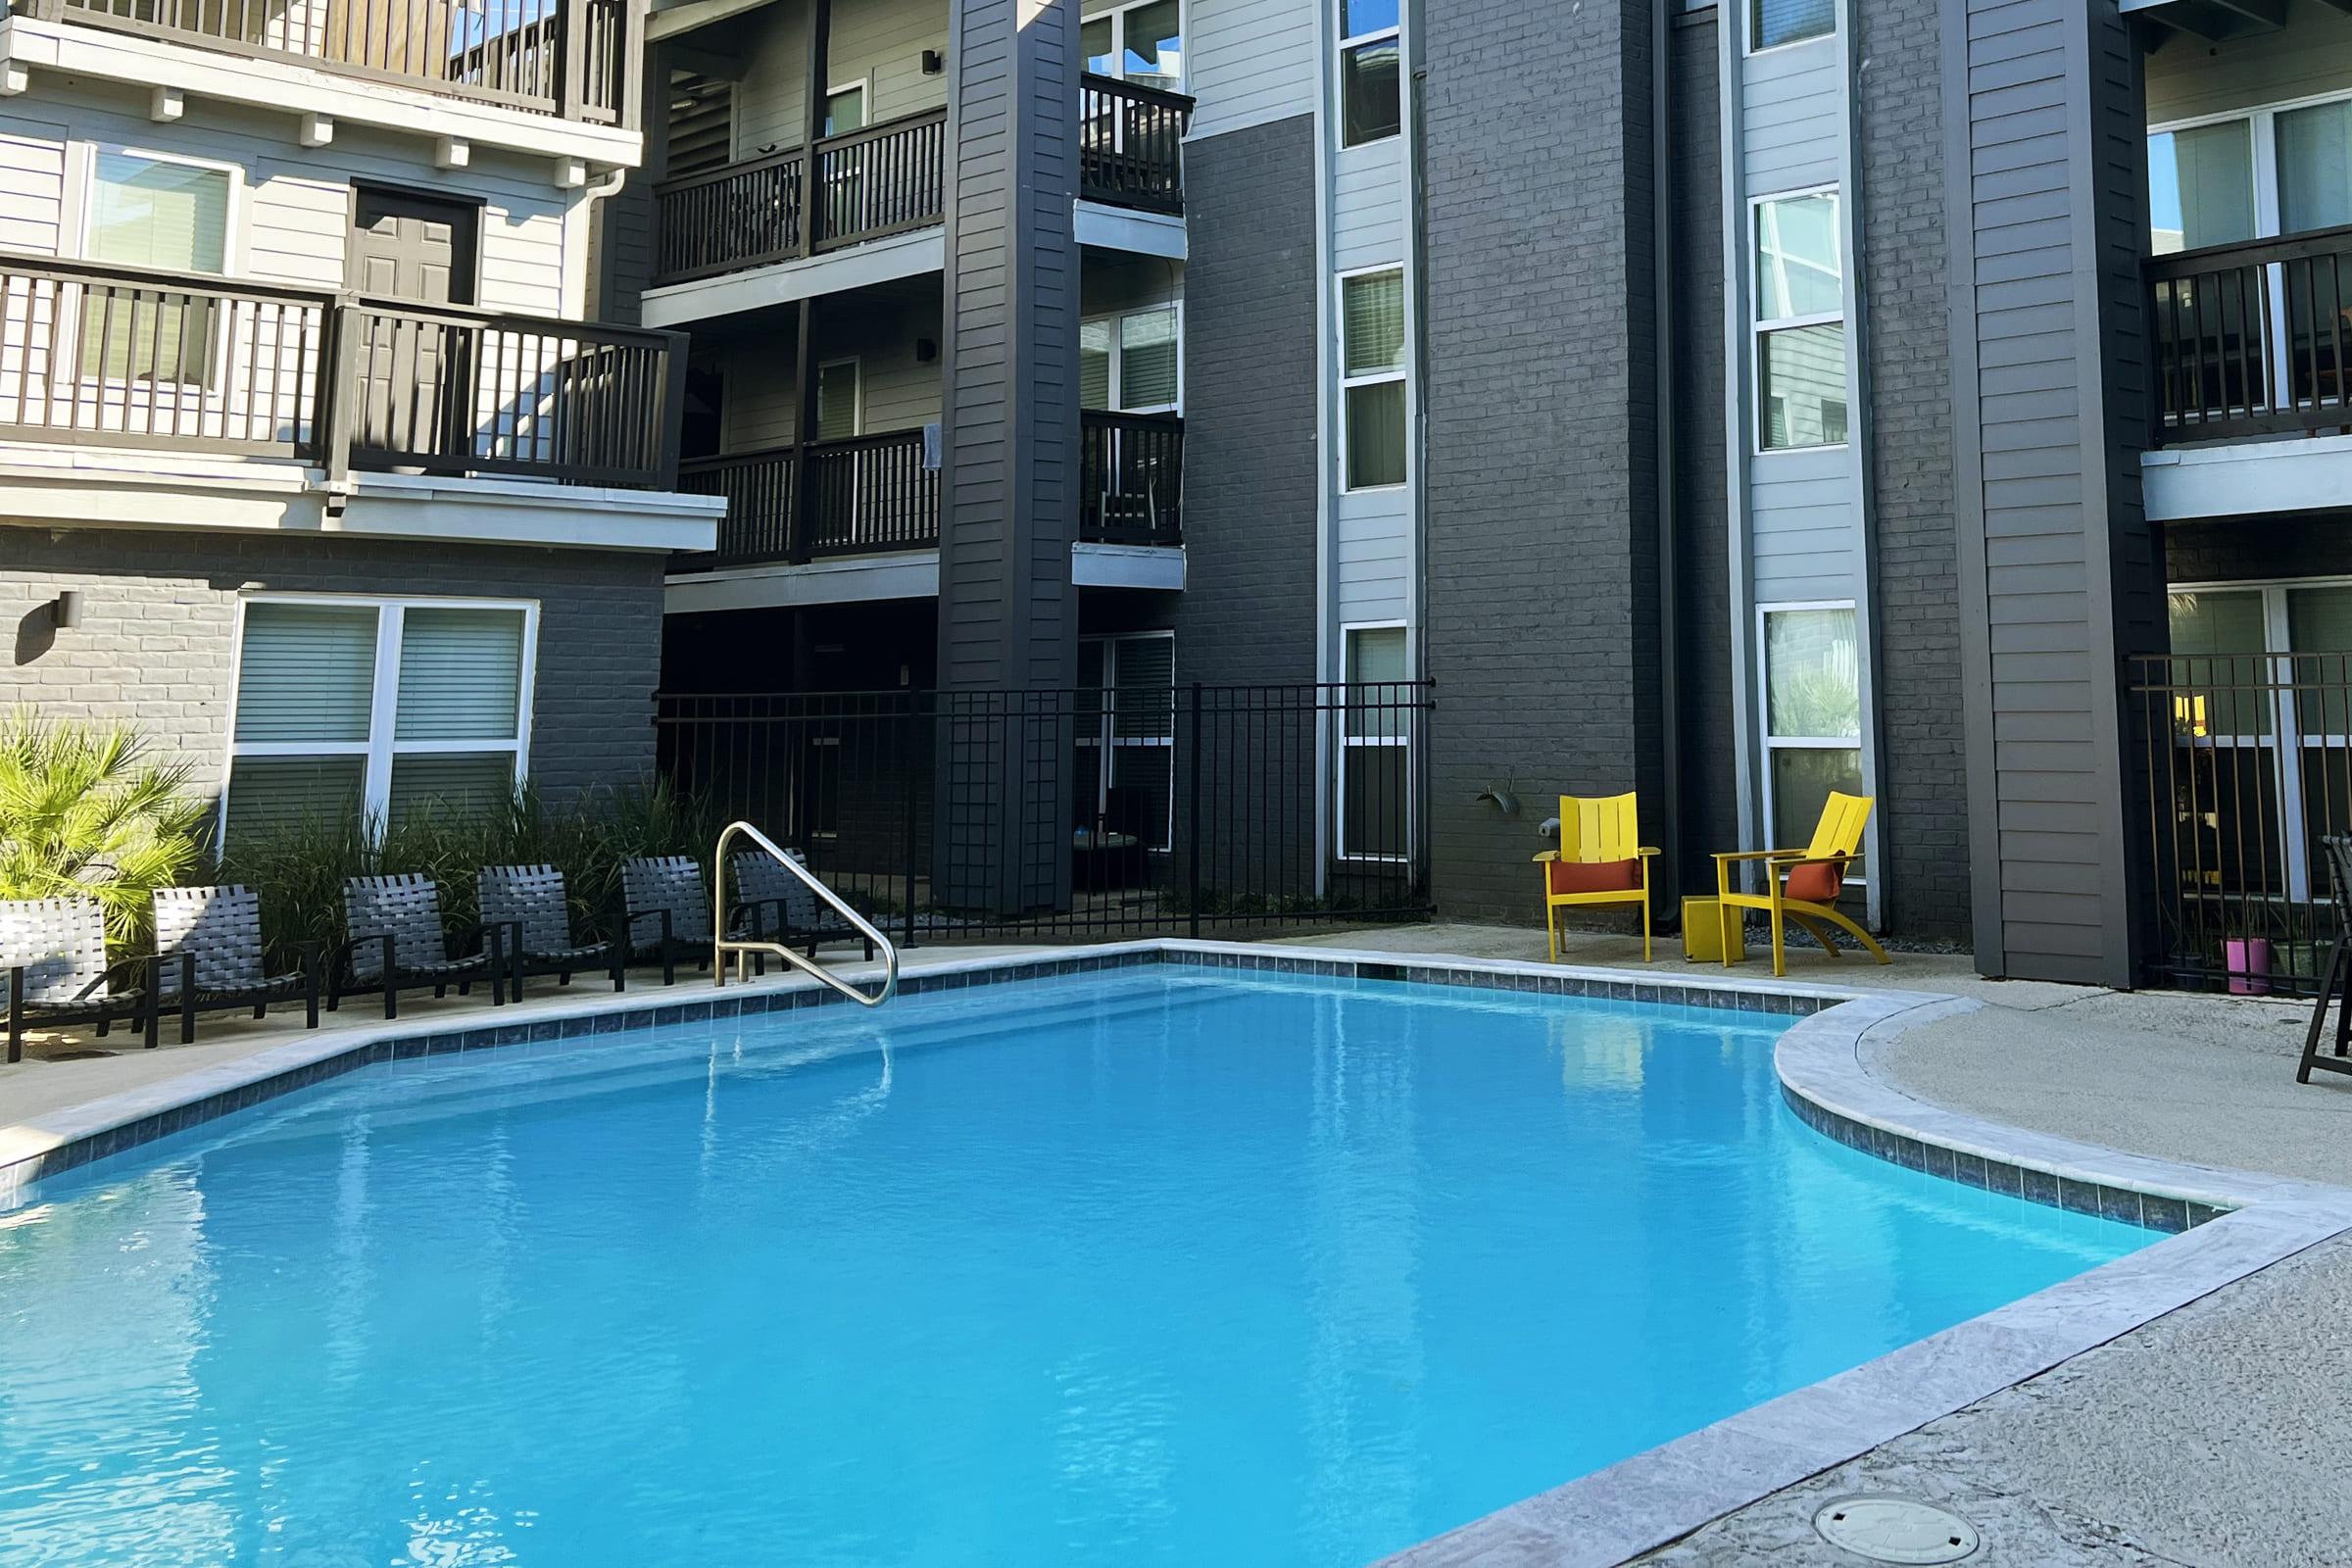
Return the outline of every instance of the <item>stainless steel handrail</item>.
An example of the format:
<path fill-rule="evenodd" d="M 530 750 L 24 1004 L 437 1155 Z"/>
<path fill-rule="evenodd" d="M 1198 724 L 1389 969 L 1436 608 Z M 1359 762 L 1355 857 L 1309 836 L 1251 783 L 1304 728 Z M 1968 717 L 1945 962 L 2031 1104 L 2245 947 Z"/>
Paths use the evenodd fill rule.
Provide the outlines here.
<path fill-rule="evenodd" d="M 746 820 L 733 821 L 720 833 L 714 855 L 715 930 L 713 971 L 714 985 L 724 987 L 728 955 L 735 955 L 739 981 L 748 981 L 748 958 L 755 953 L 772 955 L 805 971 L 847 998 L 866 1007 L 877 1007 L 894 997 L 899 981 L 899 950 L 883 932 L 843 900 L 797 859 Z M 780 943 L 731 940 L 727 935 L 729 906 L 725 894 L 729 846 L 737 837 L 747 837 L 798 877 L 817 898 L 847 919 L 865 940 L 875 944 L 885 965 L 880 993 L 869 996 L 820 963 Z"/>

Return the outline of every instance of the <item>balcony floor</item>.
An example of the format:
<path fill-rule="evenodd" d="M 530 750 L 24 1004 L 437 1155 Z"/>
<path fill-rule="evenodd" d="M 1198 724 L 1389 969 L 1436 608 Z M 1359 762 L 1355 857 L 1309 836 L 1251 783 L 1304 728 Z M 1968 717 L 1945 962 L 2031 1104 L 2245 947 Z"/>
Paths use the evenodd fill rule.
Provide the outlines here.
<path fill-rule="evenodd" d="M 945 271 L 945 229 L 933 227 L 814 256 L 647 290 L 642 299 L 643 321 L 648 327 L 677 328 L 809 298 L 845 292 L 900 279 Z"/>

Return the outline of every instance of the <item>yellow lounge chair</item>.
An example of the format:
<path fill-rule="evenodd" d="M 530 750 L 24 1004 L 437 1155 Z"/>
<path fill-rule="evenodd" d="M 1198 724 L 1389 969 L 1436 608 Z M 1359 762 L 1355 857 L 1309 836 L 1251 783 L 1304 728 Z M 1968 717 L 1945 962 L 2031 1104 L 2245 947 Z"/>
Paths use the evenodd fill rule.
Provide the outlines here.
<path fill-rule="evenodd" d="M 1639 844 L 1638 795 L 1630 793 L 1611 798 L 1559 797 L 1560 848 L 1533 858 L 1544 867 L 1547 931 L 1551 962 L 1559 959 L 1558 912 L 1561 908 L 1640 905 L 1645 963 L 1651 958 L 1649 861 L 1659 851 Z"/>
<path fill-rule="evenodd" d="M 1804 850 L 1770 850 L 1716 854 L 1715 860 L 1725 967 L 1732 963 L 1731 921 L 1741 918 L 1735 910 L 1751 908 L 1769 911 L 1774 975 L 1785 976 L 1785 920 L 1794 920 L 1814 937 L 1833 960 L 1840 956 L 1827 924 L 1848 932 L 1883 965 L 1891 958 L 1865 929 L 1835 907 L 1846 873 L 1861 862 L 1860 846 L 1875 800 L 1833 792 L 1828 798 L 1810 844 Z M 1765 893 L 1735 891 L 1732 880 L 1735 864 L 1750 860 L 1765 863 Z"/>

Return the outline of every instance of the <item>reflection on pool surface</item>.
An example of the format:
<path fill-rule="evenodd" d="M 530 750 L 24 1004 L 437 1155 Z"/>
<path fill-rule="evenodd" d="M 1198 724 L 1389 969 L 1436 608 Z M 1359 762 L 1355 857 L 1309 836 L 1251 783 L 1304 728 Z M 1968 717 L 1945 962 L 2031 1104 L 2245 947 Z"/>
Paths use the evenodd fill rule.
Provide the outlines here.
<path fill-rule="evenodd" d="M 1784 1018 L 1378 982 L 1250 977 L 1169 965 L 909 998 L 868 1017 L 839 1006 L 383 1066 L 49 1184 L 0 1227 L 0 1561 L 72 1565 L 865 1563 L 1359 1563 L 2021 1297 L 2158 1238 L 1901 1170 L 1815 1135 L 1782 1105 L 1770 1059 Z"/>

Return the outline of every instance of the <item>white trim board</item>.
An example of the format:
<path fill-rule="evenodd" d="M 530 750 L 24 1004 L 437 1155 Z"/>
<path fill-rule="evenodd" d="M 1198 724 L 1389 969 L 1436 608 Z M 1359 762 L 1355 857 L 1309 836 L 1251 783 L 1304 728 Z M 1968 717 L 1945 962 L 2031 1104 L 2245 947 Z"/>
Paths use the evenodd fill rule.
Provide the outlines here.
<path fill-rule="evenodd" d="M 940 591 L 938 551 L 929 549 L 793 564 L 764 565 L 670 575 L 666 580 L 664 613 L 679 614 L 933 597 Z"/>
<path fill-rule="evenodd" d="M 934 227 L 852 247 L 841 251 L 648 290 L 641 301 L 645 326 L 673 329 L 717 318 L 908 277 L 945 271 L 945 228 Z"/>

